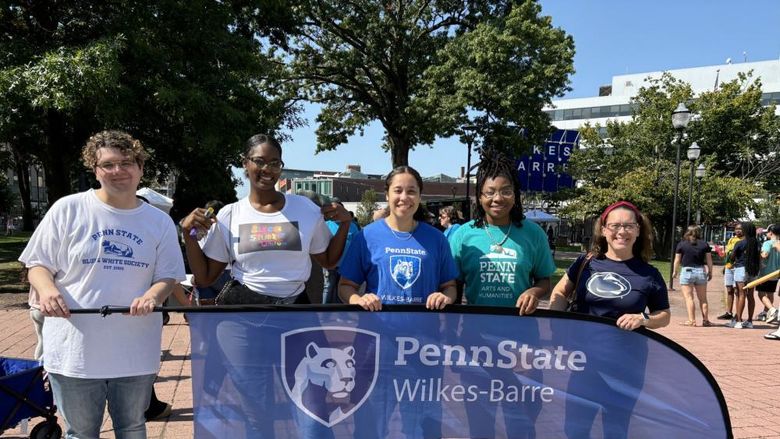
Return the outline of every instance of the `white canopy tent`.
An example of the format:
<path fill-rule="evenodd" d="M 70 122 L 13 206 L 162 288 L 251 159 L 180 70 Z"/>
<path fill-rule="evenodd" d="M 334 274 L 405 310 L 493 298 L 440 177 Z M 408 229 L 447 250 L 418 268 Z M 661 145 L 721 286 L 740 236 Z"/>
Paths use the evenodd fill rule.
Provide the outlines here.
<path fill-rule="evenodd" d="M 166 196 L 149 188 L 141 188 L 137 190 L 136 195 L 144 197 L 151 205 L 158 208 L 166 213 L 169 213 L 173 205 L 173 199 Z"/>

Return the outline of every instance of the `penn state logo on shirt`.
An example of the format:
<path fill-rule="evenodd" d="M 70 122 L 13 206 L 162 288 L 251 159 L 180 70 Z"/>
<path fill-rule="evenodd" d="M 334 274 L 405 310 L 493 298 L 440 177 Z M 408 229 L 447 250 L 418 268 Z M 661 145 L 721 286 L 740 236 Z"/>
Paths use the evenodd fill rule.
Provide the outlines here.
<path fill-rule="evenodd" d="M 416 282 L 420 275 L 421 264 L 421 260 L 418 256 L 400 255 L 392 255 L 390 258 L 390 271 L 392 279 L 403 289 L 408 289 Z"/>
<path fill-rule="evenodd" d="M 598 297 L 609 299 L 619 298 L 628 294 L 631 289 L 631 284 L 627 279 L 619 274 L 612 272 L 596 272 L 591 275 L 586 285 L 587 291 Z"/>
<path fill-rule="evenodd" d="M 346 419 L 358 410 L 369 397 L 374 387 L 378 374 L 380 335 L 374 332 L 348 327 L 313 327 L 289 331 L 281 335 L 281 356 L 282 378 L 286 393 L 299 409 L 313 419 L 327 427 L 331 427 Z"/>
<path fill-rule="evenodd" d="M 132 258 L 133 256 L 133 249 L 127 244 L 112 240 L 103 240 L 102 243 L 103 251 L 107 254 L 121 257 Z"/>

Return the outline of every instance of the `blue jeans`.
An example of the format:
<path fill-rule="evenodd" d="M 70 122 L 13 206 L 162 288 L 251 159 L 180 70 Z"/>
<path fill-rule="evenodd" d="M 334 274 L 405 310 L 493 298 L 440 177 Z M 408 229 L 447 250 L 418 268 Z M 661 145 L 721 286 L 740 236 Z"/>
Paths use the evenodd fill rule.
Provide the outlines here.
<path fill-rule="evenodd" d="M 338 268 L 327 270 L 327 273 L 325 289 L 325 293 L 323 297 L 323 304 L 341 304 L 342 302 L 338 294 L 338 285 L 341 277 L 339 273 Z"/>
<path fill-rule="evenodd" d="M 692 266 L 688 267 L 683 266 L 681 270 L 680 277 L 680 285 L 707 285 L 707 274 L 703 267 L 696 267 Z"/>
<path fill-rule="evenodd" d="M 65 422 L 67 439 L 96 439 L 100 437 L 100 430 L 107 400 L 109 413 L 113 422 L 114 434 L 117 439 L 146 439 L 145 412 L 149 404 L 152 387 L 156 377 L 154 374 L 137 376 L 103 379 L 73 378 L 49 372 L 49 377 L 56 405 Z"/>

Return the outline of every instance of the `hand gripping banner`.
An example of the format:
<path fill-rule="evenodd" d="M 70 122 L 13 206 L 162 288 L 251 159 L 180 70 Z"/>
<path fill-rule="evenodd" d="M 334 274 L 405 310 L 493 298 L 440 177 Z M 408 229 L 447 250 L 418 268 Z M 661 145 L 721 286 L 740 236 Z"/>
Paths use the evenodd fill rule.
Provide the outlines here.
<path fill-rule="evenodd" d="M 195 438 L 535 438 L 730 438 L 731 427 L 723 395 L 712 376 L 696 358 L 671 340 L 647 330 L 621 331 L 610 320 L 546 311 L 519 318 L 515 310 L 483 307 L 448 307 L 448 312 L 428 311 L 418 306 L 385 306 L 381 312 L 368 313 L 344 306 L 326 307 L 243 307 L 240 313 L 226 307 L 188 314 L 192 337 L 192 362 Z"/>

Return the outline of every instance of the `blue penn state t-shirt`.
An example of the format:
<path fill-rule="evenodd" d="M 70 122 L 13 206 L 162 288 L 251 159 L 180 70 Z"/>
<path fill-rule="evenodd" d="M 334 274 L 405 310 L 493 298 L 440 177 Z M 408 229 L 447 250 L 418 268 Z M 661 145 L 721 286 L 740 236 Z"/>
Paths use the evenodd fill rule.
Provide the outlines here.
<path fill-rule="evenodd" d="M 606 258 L 598 259 L 594 257 L 582 273 L 579 283 L 576 287 L 578 312 L 603 317 L 617 318 L 626 313 L 639 313 L 648 309 L 652 312 L 669 308 L 668 292 L 663 278 L 656 268 L 636 257 L 626 261 L 617 261 Z M 568 269 L 567 276 L 574 283 L 580 266 L 586 257 L 581 255 Z"/>
<path fill-rule="evenodd" d="M 439 286 L 443 283 L 456 279 L 458 274 L 447 240 L 441 232 L 426 223 L 419 223 L 413 233 L 397 232 L 392 231 L 384 220 L 373 222 L 356 235 L 346 253 L 339 268 L 341 276 L 357 284 L 366 283 L 366 292 L 378 294 L 383 304 L 424 304 L 429 294 L 440 290 Z"/>

